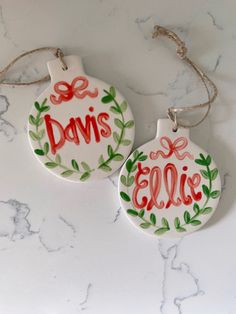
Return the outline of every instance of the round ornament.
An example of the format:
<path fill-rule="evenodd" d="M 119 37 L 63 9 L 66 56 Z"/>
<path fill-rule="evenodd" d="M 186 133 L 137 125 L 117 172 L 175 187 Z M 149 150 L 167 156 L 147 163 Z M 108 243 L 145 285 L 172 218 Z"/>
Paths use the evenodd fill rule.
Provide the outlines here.
<path fill-rule="evenodd" d="M 119 180 L 119 192 L 121 204 L 131 222 L 141 230 L 148 234 L 156 236 L 175 237 L 186 235 L 201 228 L 210 218 L 214 212 L 219 201 L 221 186 L 220 177 L 216 166 L 211 156 L 204 151 L 189 139 L 189 130 L 183 128 L 173 131 L 173 122 L 168 119 L 162 119 L 158 121 L 156 138 L 140 147 L 132 153 L 122 168 Z"/>
<path fill-rule="evenodd" d="M 54 174 L 58 176 L 72 181 L 83 182 L 107 177 L 117 170 L 122 164 L 130 153 L 134 138 L 134 122 L 132 113 L 127 103 L 121 94 L 113 87 L 108 85 L 102 81 L 89 76 L 84 72 L 80 57 L 76 56 L 68 56 L 63 58 L 67 68 L 63 70 L 62 65 L 58 58 L 47 63 L 51 79 L 51 84 L 36 100 L 29 116 L 28 130 L 29 138 L 34 154 L 43 165 Z"/>

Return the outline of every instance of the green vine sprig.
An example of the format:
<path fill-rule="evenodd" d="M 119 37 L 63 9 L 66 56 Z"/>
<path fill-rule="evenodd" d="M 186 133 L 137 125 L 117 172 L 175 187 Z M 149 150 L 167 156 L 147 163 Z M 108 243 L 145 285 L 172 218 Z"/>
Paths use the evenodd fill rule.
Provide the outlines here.
<path fill-rule="evenodd" d="M 136 163 L 139 161 L 143 161 L 147 159 L 147 155 L 143 155 L 143 152 L 140 152 L 139 154 L 138 150 L 135 150 L 133 154 L 133 161 L 130 157 L 126 162 L 126 165 L 125 163 L 126 169 L 128 174 L 126 178 L 124 175 L 122 175 L 120 181 L 121 179 L 122 184 L 126 186 L 126 187 L 130 187 L 133 184 L 134 180 L 134 176 L 130 175 L 135 171 L 136 171 L 137 167 Z"/>
<path fill-rule="evenodd" d="M 149 216 L 149 219 L 144 218 L 145 212 L 145 211 L 143 208 L 141 211 L 137 212 L 136 210 L 132 209 L 128 209 L 127 212 L 129 215 L 134 216 L 138 216 L 143 221 L 140 225 L 140 227 L 144 229 L 148 229 L 150 227 L 155 227 L 156 231 L 155 229 L 154 234 L 159 235 L 161 235 L 170 230 L 170 227 L 167 219 L 163 217 L 161 220 L 161 226 L 157 226 L 157 219 L 155 214 L 153 213 L 152 212 Z"/>
<path fill-rule="evenodd" d="M 208 185 L 203 184 L 202 186 L 202 190 L 203 194 L 207 197 L 202 207 L 200 208 L 198 204 L 194 203 L 193 207 L 194 215 L 191 216 L 190 212 L 189 211 L 185 211 L 183 217 L 184 222 L 185 223 L 181 224 L 179 217 L 176 217 L 174 221 L 175 229 L 179 232 L 185 232 L 186 230 L 186 226 L 188 225 L 197 226 L 201 224 L 201 222 L 198 218 L 202 215 L 206 215 L 212 212 L 213 208 L 208 206 L 207 205 L 210 199 L 215 199 L 219 197 L 220 195 L 220 191 L 218 190 L 213 190 L 212 192 L 212 185 L 213 181 L 217 178 L 218 174 L 218 168 L 210 169 L 210 167 L 212 160 L 210 155 L 204 156 L 201 152 L 200 154 L 200 159 L 196 159 L 195 162 L 197 164 L 205 167 L 205 169 L 201 169 L 200 172 L 202 176 L 203 177 L 209 181 Z"/>
<path fill-rule="evenodd" d="M 71 160 L 71 167 L 68 167 L 62 164 L 61 155 L 57 154 L 54 159 L 49 156 L 49 143 L 47 142 L 42 143 L 42 141 L 45 136 L 45 129 L 40 129 L 44 121 L 41 115 L 46 112 L 50 110 L 50 106 L 46 106 L 47 98 L 45 98 L 41 105 L 36 101 L 34 105 L 37 111 L 37 116 L 29 115 L 29 123 L 35 127 L 35 131 L 29 130 L 29 134 L 32 140 L 38 143 L 39 148 L 35 149 L 34 151 L 37 155 L 46 157 L 48 161 L 45 162 L 45 166 L 50 169 L 60 167 L 63 171 L 59 174 L 63 177 L 68 177 L 75 173 L 80 174 L 80 180 L 83 181 L 87 180 L 90 176 L 92 171 L 94 171 L 86 162 L 82 161 L 79 166 L 78 162 L 74 159 Z"/>
<path fill-rule="evenodd" d="M 109 165 L 111 161 L 121 161 L 125 158 L 122 154 L 118 153 L 121 144 L 122 145 L 127 146 L 131 144 L 131 142 L 129 139 L 125 139 L 125 129 L 134 127 L 134 121 L 130 120 L 126 122 L 123 114 L 126 110 L 128 105 L 126 101 L 123 101 L 120 105 L 116 99 L 116 90 L 112 85 L 109 90 L 110 91 L 104 90 L 106 95 L 100 100 L 105 104 L 111 104 L 110 111 L 115 114 L 120 116 L 119 118 L 115 118 L 114 121 L 115 124 L 120 131 L 119 133 L 115 131 L 113 133 L 113 138 L 116 144 L 113 148 L 110 144 L 107 148 L 107 152 L 108 158 L 105 160 L 102 154 L 99 158 L 99 166 L 98 168 L 109 173 L 113 169 Z"/>
<path fill-rule="evenodd" d="M 157 220 L 156 216 L 153 212 L 147 217 L 148 214 L 145 211 L 145 209 L 141 209 L 139 212 L 135 210 L 130 197 L 126 192 L 122 191 L 120 193 L 121 198 L 125 201 L 130 203 L 131 204 L 131 208 L 127 209 L 127 214 L 134 217 L 139 217 L 142 221 L 139 226 L 144 229 L 149 229 L 147 228 L 154 227 L 155 229 L 154 234 L 159 235 L 163 234 L 171 229 L 168 222 L 166 218 L 163 217 L 161 220 L 161 226 L 157 226 Z M 122 184 L 127 187 L 127 189 L 132 185 L 134 181 L 134 177 L 132 174 L 137 168 L 137 162 L 141 162 L 145 161 L 148 157 L 147 155 L 144 155 L 144 153 L 137 150 L 135 150 L 133 154 L 133 159 L 129 158 L 125 164 L 127 172 L 127 176 L 122 175 L 120 179 Z"/>

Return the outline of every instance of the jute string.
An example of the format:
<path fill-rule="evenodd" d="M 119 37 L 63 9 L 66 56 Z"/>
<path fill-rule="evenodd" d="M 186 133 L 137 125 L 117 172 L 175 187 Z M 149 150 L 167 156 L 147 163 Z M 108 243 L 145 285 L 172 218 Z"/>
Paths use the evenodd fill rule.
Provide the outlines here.
<path fill-rule="evenodd" d="M 23 53 L 10 62 L 4 69 L 0 71 L 0 83 L 1 85 L 14 86 L 27 86 L 47 81 L 50 79 L 50 76 L 48 75 L 45 76 L 36 80 L 31 81 L 27 82 L 9 81 L 5 81 L 4 78 L 7 72 L 21 59 L 27 56 L 42 52 L 47 51 L 51 52 L 56 58 L 58 58 L 61 64 L 63 70 L 67 70 L 67 67 L 63 59 L 64 55 L 60 48 L 48 47 L 42 47 Z"/>
<path fill-rule="evenodd" d="M 178 128 L 178 127 L 189 128 L 197 126 L 205 120 L 209 113 L 212 104 L 216 98 L 218 93 L 217 87 L 209 77 L 192 61 L 187 57 L 187 49 L 184 42 L 179 38 L 177 34 L 163 27 L 157 25 L 154 27 L 153 38 L 161 36 L 165 36 L 174 41 L 177 46 L 177 55 L 189 65 L 190 65 L 199 77 L 205 88 L 208 96 L 208 101 L 198 104 L 188 106 L 180 107 L 172 107 L 168 108 L 167 113 L 168 117 L 173 121 L 174 125 L 175 132 Z M 200 108 L 206 108 L 207 108 L 206 112 L 200 120 L 195 123 L 191 124 L 185 124 L 178 119 L 178 114 L 185 112 L 190 112 Z"/>

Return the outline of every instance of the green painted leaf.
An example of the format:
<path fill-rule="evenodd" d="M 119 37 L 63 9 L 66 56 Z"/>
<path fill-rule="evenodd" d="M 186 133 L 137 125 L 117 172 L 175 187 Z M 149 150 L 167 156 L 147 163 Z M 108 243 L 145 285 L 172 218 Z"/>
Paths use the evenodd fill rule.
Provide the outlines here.
<path fill-rule="evenodd" d="M 199 155 L 202 160 L 205 160 L 205 158 L 203 154 L 201 152 Z"/>
<path fill-rule="evenodd" d="M 220 195 L 220 191 L 218 190 L 214 190 L 216 191 L 211 192 L 210 197 L 211 195 L 211 198 L 215 199 L 219 197 Z"/>
<path fill-rule="evenodd" d="M 42 156 L 45 155 L 43 150 L 41 149 L 35 149 L 34 152 L 38 155 Z"/>
<path fill-rule="evenodd" d="M 167 219 L 163 217 L 161 221 L 162 222 L 162 226 L 167 229 L 169 229 L 169 224 Z"/>
<path fill-rule="evenodd" d="M 91 170 L 89 166 L 86 162 L 82 161 L 81 164 L 84 170 L 88 172 Z"/>
<path fill-rule="evenodd" d="M 113 101 L 113 97 L 109 94 L 107 95 L 103 97 L 102 97 L 101 101 L 105 104 L 109 103 Z"/>
<path fill-rule="evenodd" d="M 129 202 L 131 200 L 129 196 L 129 195 L 122 191 L 121 193 L 120 191 L 120 195 L 123 200 L 127 202 Z"/>
<path fill-rule="evenodd" d="M 123 175 L 122 174 L 120 180 L 123 185 L 127 186 L 126 177 Z"/>
<path fill-rule="evenodd" d="M 181 227 L 180 227 L 176 229 L 178 233 L 179 232 L 185 232 L 187 230 L 185 228 Z"/>
<path fill-rule="evenodd" d="M 131 172 L 133 172 L 137 170 L 137 165 L 133 165 L 132 170 L 131 168 Z"/>
<path fill-rule="evenodd" d="M 90 172 L 85 172 L 81 175 L 80 180 L 82 181 L 86 181 L 90 176 Z"/>
<path fill-rule="evenodd" d="M 47 102 L 47 98 L 45 98 L 42 103 L 41 106 L 41 107 L 45 107 L 44 106 L 46 103 Z"/>
<path fill-rule="evenodd" d="M 117 97 L 116 96 L 116 91 L 114 87 L 112 85 L 109 90 L 109 91 L 113 98 Z"/>
<path fill-rule="evenodd" d="M 43 129 L 38 132 L 38 137 L 40 141 L 44 136 L 45 134 L 45 130 Z"/>
<path fill-rule="evenodd" d="M 201 224 L 201 221 L 199 220 L 193 220 L 192 222 L 191 220 L 191 225 L 196 226 Z"/>
<path fill-rule="evenodd" d="M 55 158 L 56 163 L 61 164 L 61 157 L 58 153 Z"/>
<path fill-rule="evenodd" d="M 142 223 L 140 225 L 141 228 L 146 229 L 150 227 L 152 225 L 150 223 L 146 222 Z"/>
<path fill-rule="evenodd" d="M 158 228 L 154 233 L 154 234 L 159 235 L 161 235 L 168 231 L 169 229 L 161 227 L 162 228 Z"/>
<path fill-rule="evenodd" d="M 139 217 L 142 218 L 144 217 L 145 211 L 146 210 L 142 209 L 141 210 L 138 214 Z"/>
<path fill-rule="evenodd" d="M 133 157 L 136 159 L 138 157 L 139 153 L 138 149 L 137 151 L 136 149 L 133 153 Z"/>
<path fill-rule="evenodd" d="M 133 209 L 128 209 L 127 212 L 129 215 L 134 216 L 138 216 L 139 215 L 137 211 Z"/>
<path fill-rule="evenodd" d="M 113 132 L 113 138 L 115 142 L 115 143 L 119 143 L 120 137 L 118 133 L 117 132 Z"/>
<path fill-rule="evenodd" d="M 147 159 L 149 157 L 147 155 L 143 155 L 138 158 L 139 161 L 143 161 Z"/>
<path fill-rule="evenodd" d="M 113 158 L 113 160 L 118 161 L 120 161 L 124 159 L 123 155 L 121 154 L 115 154 Z"/>
<path fill-rule="evenodd" d="M 110 145 L 109 144 L 107 148 L 108 156 L 111 157 L 112 157 L 114 153 L 113 150 L 112 146 Z"/>
<path fill-rule="evenodd" d="M 198 204 L 196 203 L 194 203 L 193 208 L 194 212 L 198 214 L 200 210 L 200 208 Z"/>
<path fill-rule="evenodd" d="M 51 169 L 56 167 L 59 165 L 57 163 L 53 162 L 47 162 L 46 161 L 45 166 Z"/>
<path fill-rule="evenodd" d="M 67 170 L 63 172 L 62 171 L 61 176 L 66 177 L 68 177 L 72 175 L 73 173 L 73 171 L 71 170 Z"/>
<path fill-rule="evenodd" d="M 128 121 L 125 125 L 126 128 L 132 128 L 134 126 L 134 122 L 135 121 L 132 120 Z"/>
<path fill-rule="evenodd" d="M 100 155 L 99 160 L 98 159 L 99 164 L 103 164 L 104 163 L 104 159 L 103 155 Z"/>
<path fill-rule="evenodd" d="M 77 171 L 79 171 L 79 166 L 76 160 L 72 159 L 71 162 L 73 168 Z"/>
<path fill-rule="evenodd" d="M 175 228 L 178 229 L 180 226 L 180 221 L 179 217 L 176 217 L 174 221 Z"/>
<path fill-rule="evenodd" d="M 195 163 L 196 163 L 200 165 L 206 166 L 206 161 L 205 160 L 197 159 L 196 158 Z"/>
<path fill-rule="evenodd" d="M 132 176 L 128 178 L 127 186 L 130 187 L 134 182 L 134 176 Z"/>
<path fill-rule="evenodd" d="M 46 112 L 50 110 L 50 107 L 48 106 L 43 106 L 45 107 L 41 107 L 40 112 Z"/>
<path fill-rule="evenodd" d="M 125 112 L 126 110 L 128 105 L 126 101 L 124 101 L 120 104 L 120 108 L 122 112 Z"/>
<path fill-rule="evenodd" d="M 29 118 L 29 123 L 32 125 L 36 125 L 36 120 L 33 115 L 30 115 Z"/>
<path fill-rule="evenodd" d="M 120 114 L 121 112 L 119 109 L 114 106 L 112 106 L 109 108 L 111 109 L 109 110 L 115 114 Z"/>
<path fill-rule="evenodd" d="M 116 118 L 114 120 L 115 125 L 119 128 L 122 129 L 124 128 L 124 124 L 123 123 L 120 119 Z"/>
<path fill-rule="evenodd" d="M 205 170 L 200 170 L 201 175 L 206 179 L 209 179 L 209 175 L 207 171 Z"/>
<path fill-rule="evenodd" d="M 127 146 L 131 144 L 131 141 L 127 139 L 123 140 L 121 142 L 122 145 Z"/>
<path fill-rule="evenodd" d="M 48 154 L 49 150 L 49 143 L 47 142 L 45 142 L 43 149 L 46 156 Z"/>
<path fill-rule="evenodd" d="M 131 171 L 133 164 L 132 160 L 130 159 L 128 159 L 126 163 L 126 169 L 128 172 L 129 173 Z"/>
<path fill-rule="evenodd" d="M 205 207 L 207 208 L 203 208 L 201 211 L 201 215 L 202 213 L 203 215 L 211 213 L 211 211 L 214 209 L 211 207 Z"/>
<path fill-rule="evenodd" d="M 209 166 L 210 165 L 212 160 L 210 155 L 208 155 L 206 159 L 206 165 Z"/>
<path fill-rule="evenodd" d="M 202 189 L 204 194 L 208 197 L 209 197 L 210 193 L 209 189 L 206 185 L 202 185 Z"/>
<path fill-rule="evenodd" d="M 190 221 L 191 217 L 189 212 L 187 211 L 185 211 L 184 214 L 184 220 L 187 225 Z"/>
<path fill-rule="evenodd" d="M 104 170 L 102 171 L 108 172 L 112 171 L 112 168 L 106 164 L 101 164 L 99 167 L 99 169 Z"/>
<path fill-rule="evenodd" d="M 218 169 L 217 168 L 213 168 L 215 169 L 211 170 L 211 179 L 212 181 L 216 179 L 218 175 Z"/>
<path fill-rule="evenodd" d="M 44 120 L 42 117 L 38 119 L 36 123 L 38 125 L 36 126 L 41 126 L 43 124 Z"/>
<path fill-rule="evenodd" d="M 39 140 L 38 135 L 32 131 L 30 129 L 29 134 L 32 140 L 37 141 Z"/>
<path fill-rule="evenodd" d="M 36 109 L 36 110 L 40 112 L 40 106 L 38 102 L 36 101 L 34 104 L 34 105 Z"/>
<path fill-rule="evenodd" d="M 153 226 L 154 225 L 155 227 L 156 223 L 156 218 L 155 214 L 151 213 L 150 216 L 150 220 Z"/>

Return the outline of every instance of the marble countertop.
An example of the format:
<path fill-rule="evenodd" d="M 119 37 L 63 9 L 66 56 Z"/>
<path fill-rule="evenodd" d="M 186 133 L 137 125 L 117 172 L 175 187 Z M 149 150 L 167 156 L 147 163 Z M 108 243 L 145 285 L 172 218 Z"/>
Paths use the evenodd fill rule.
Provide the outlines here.
<path fill-rule="evenodd" d="M 130 103 L 136 122 L 135 148 L 153 138 L 156 132 L 156 122 L 159 117 L 165 117 L 167 106 L 201 101 L 205 96 L 194 73 L 176 58 L 173 46 L 165 40 L 152 40 L 151 33 L 154 25 L 159 24 L 175 30 L 185 41 L 191 58 L 202 67 L 217 84 L 219 95 L 210 115 L 200 127 L 191 130 L 191 136 L 194 142 L 212 154 L 219 168 L 223 185 L 223 191 L 219 207 L 210 222 L 201 230 L 182 239 L 172 240 L 148 237 L 131 226 L 120 206 L 117 193 L 117 174 L 106 180 L 90 184 L 76 184 L 62 181 L 44 170 L 32 154 L 26 132 L 27 117 L 36 96 L 45 88 L 45 84 L 18 88 L 0 87 L 0 173 L 1 177 L 0 204 L 0 314 L 74 314 L 84 312 L 90 314 L 154 314 L 158 313 L 167 314 L 236 314 L 236 250 L 233 245 L 236 234 L 236 213 L 235 192 L 236 176 L 235 155 L 236 109 L 235 105 L 236 59 L 236 3 L 232 0 L 189 0 L 174 1 L 166 0 L 126 1 L 112 0 L 70 1 L 0 0 L 0 33 L 1 49 L 0 68 L 22 52 L 42 46 L 60 46 L 66 54 L 79 54 L 83 59 L 86 70 L 89 74 L 111 83 L 118 88 Z M 39 71 L 46 71 L 46 66 L 36 66 L 32 57 L 11 73 L 21 80 L 37 77 Z M 51 56 L 45 55 L 45 62 Z"/>

